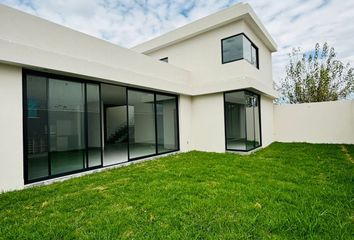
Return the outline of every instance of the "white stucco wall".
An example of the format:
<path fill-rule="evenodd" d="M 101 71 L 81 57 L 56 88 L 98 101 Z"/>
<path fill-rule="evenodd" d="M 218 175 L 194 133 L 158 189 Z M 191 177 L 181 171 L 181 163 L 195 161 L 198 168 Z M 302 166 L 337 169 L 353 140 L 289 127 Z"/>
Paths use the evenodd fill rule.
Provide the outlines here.
<path fill-rule="evenodd" d="M 274 131 L 273 106 L 273 100 L 263 95 L 261 97 L 261 121 L 262 141 L 262 147 L 266 147 L 274 141 Z"/>
<path fill-rule="evenodd" d="M 148 55 L 156 59 L 168 57 L 169 61 L 168 65 L 176 66 L 191 71 L 195 86 L 199 89 L 213 83 L 226 84 L 225 81 L 232 81 L 237 78 L 248 77 L 259 81 L 268 87 L 272 89 L 272 71 L 271 52 L 257 36 L 253 32 L 243 20 L 234 22 L 191 38 L 161 49 L 148 53 Z M 221 43 L 221 39 L 235 35 L 244 32 L 259 49 L 259 54 L 260 68 L 258 69 L 245 60 L 241 60 L 228 63 L 222 65 Z"/>
<path fill-rule="evenodd" d="M 189 151 L 193 149 L 192 134 L 191 136 L 192 126 L 192 97 L 190 96 L 184 95 L 180 95 L 178 99 L 179 110 L 179 121 L 180 151 L 184 152 Z"/>
<path fill-rule="evenodd" d="M 316 103 L 297 104 L 287 105 L 274 105 L 274 135 L 276 141 L 285 142 L 298 142 L 321 143 L 343 143 L 354 144 L 354 100 L 350 101 L 340 101 Z"/>
<path fill-rule="evenodd" d="M 23 176 L 23 137 L 22 118 L 22 73 L 21 68 L 4 64 L 0 64 L 0 104 L 1 102 L 0 118 L 0 191 L 16 189 L 23 187 L 24 183 Z"/>
<path fill-rule="evenodd" d="M 192 134 L 193 148 L 196 150 L 212 152 L 225 152 L 224 110 L 223 101 L 223 93 L 218 93 L 214 94 L 211 94 L 193 97 L 192 114 Z"/>
<path fill-rule="evenodd" d="M 7 63 L 11 63 L 30 68 L 37 69 L 57 73 L 65 73 L 69 75 L 110 82 L 142 87 L 176 93 L 192 93 L 189 84 L 191 80 L 189 72 L 154 60 L 144 55 L 88 35 L 8 7 L 0 4 L 0 62 Z"/>

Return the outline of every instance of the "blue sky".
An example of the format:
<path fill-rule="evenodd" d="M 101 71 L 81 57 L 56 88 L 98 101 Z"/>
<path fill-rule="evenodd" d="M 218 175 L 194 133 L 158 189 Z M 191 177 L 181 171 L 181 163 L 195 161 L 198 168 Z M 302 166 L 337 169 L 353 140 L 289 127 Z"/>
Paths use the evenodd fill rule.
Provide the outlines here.
<path fill-rule="evenodd" d="M 125 47 L 130 47 L 220 10 L 239 2 L 235 0 L 178 0 L 174 1 L 152 0 L 141 1 L 137 0 L 0 0 L 1 3 L 74 29 L 109 41 Z M 243 0 L 250 4 L 278 44 L 278 52 L 273 55 L 273 69 L 274 79 L 277 83 L 284 75 L 284 69 L 287 62 L 287 55 L 293 47 L 300 47 L 307 52 L 312 52 L 316 42 L 322 43 L 326 41 L 336 49 L 339 59 L 345 62 L 350 62 L 354 67 L 354 0 L 288 0 L 284 1 L 274 0 Z"/>

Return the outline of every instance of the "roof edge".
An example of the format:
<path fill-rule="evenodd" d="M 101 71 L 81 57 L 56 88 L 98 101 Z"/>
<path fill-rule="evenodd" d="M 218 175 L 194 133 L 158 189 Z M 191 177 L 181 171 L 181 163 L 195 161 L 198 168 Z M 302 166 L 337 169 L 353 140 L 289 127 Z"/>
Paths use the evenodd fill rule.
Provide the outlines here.
<path fill-rule="evenodd" d="M 277 45 L 250 5 L 246 3 L 238 3 L 230 7 L 222 10 L 202 18 L 166 33 L 162 35 L 137 45 L 131 48 L 133 50 L 140 53 L 147 54 L 183 41 L 209 31 L 236 21 L 243 20 L 251 27 L 269 49 L 272 52 L 277 51 Z"/>

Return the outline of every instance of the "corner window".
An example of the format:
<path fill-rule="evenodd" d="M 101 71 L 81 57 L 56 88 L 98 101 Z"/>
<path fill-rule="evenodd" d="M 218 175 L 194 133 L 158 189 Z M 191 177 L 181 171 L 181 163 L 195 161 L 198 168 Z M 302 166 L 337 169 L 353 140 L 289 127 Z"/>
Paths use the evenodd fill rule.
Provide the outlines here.
<path fill-rule="evenodd" d="M 258 61 L 258 49 L 250 40 L 245 34 L 242 33 L 237 35 L 226 38 L 221 40 L 222 48 L 222 62 L 223 64 L 243 59 L 247 60 L 250 63 L 254 66 L 258 68 L 259 68 Z"/>
<path fill-rule="evenodd" d="M 260 97 L 256 94 L 245 90 L 241 91 L 228 92 L 224 94 L 225 127 L 226 150 L 237 151 L 249 151 L 258 147 L 261 146 L 261 139 L 260 116 L 260 105 L 259 107 Z"/>
<path fill-rule="evenodd" d="M 168 63 L 168 57 L 163 58 L 159 59 L 160 61 Z"/>

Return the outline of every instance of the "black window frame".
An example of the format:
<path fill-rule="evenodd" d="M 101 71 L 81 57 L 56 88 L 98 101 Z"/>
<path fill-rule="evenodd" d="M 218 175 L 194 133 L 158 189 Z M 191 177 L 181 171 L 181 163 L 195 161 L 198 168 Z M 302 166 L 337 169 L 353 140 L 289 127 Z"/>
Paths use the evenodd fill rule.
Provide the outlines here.
<path fill-rule="evenodd" d="M 241 58 L 237 58 L 229 61 L 224 61 L 224 56 L 223 52 L 224 40 L 225 40 L 236 37 L 242 35 L 248 40 L 255 49 L 256 51 L 256 68 L 259 69 L 259 50 L 258 48 L 248 36 L 244 33 L 241 33 L 234 35 L 221 39 L 221 63 L 224 64 L 225 64 L 241 60 L 245 60 L 251 64 L 253 66 L 254 66 L 250 61 L 242 56 Z M 251 53 L 252 55 L 252 50 Z"/>
<path fill-rule="evenodd" d="M 105 169 L 105 168 L 117 165 L 121 165 L 138 160 L 142 159 L 171 153 L 180 151 L 180 136 L 179 113 L 179 95 L 175 94 L 135 87 L 132 87 L 120 84 L 110 83 L 69 76 L 64 74 L 60 74 L 52 73 L 30 69 L 22 68 L 22 107 L 23 139 L 23 169 L 24 183 L 25 185 L 66 176 L 98 169 Z M 102 100 L 101 91 L 101 84 L 108 84 L 126 88 L 126 101 L 128 101 L 128 90 L 133 90 L 151 93 L 154 95 L 154 100 L 156 100 L 156 95 L 174 96 L 176 101 L 177 135 L 177 148 L 170 151 L 159 153 L 156 151 L 155 154 L 148 155 L 135 158 L 130 158 L 129 153 L 129 143 L 128 146 L 128 156 L 127 161 L 105 166 L 103 162 L 103 142 L 101 139 L 101 165 L 91 167 L 87 167 L 82 169 L 39 178 L 28 180 L 28 163 L 27 152 L 28 148 L 27 143 L 27 115 L 28 111 L 27 107 L 27 83 L 26 79 L 27 75 L 30 75 L 48 78 L 53 78 L 59 80 L 70 81 L 84 83 L 86 89 L 86 83 L 97 84 L 99 85 L 99 95 L 100 101 Z M 103 125 L 102 118 L 100 118 L 100 137 L 102 138 L 103 134 L 102 127 Z M 85 142 L 87 142 L 88 135 L 87 133 L 88 129 L 86 125 L 84 129 L 85 133 Z M 156 122 L 155 125 L 155 138 L 157 138 L 157 133 Z M 128 106 L 127 108 L 127 124 L 129 121 Z M 102 116 L 103 107 L 100 107 L 100 116 Z M 85 105 L 85 122 L 86 118 L 86 102 Z M 155 119 L 157 113 L 155 107 Z M 86 91 L 85 93 L 85 101 L 86 99 Z M 128 132 L 128 140 L 129 138 L 129 130 Z M 157 150 L 157 141 L 156 144 L 156 148 Z"/>
<path fill-rule="evenodd" d="M 169 61 L 169 58 L 167 57 L 165 57 L 158 60 L 166 63 L 170 62 Z"/>
<path fill-rule="evenodd" d="M 223 95 L 224 121 L 224 131 L 225 149 L 226 151 L 239 152 L 249 152 L 261 147 L 262 147 L 262 131 L 261 112 L 261 95 L 247 89 L 239 89 L 237 90 L 232 90 L 224 92 L 223 91 Z M 227 123 L 226 116 L 226 103 L 225 105 L 226 99 L 226 94 L 229 93 L 234 93 L 237 92 L 247 92 L 251 94 L 256 95 L 258 98 L 258 113 L 259 119 L 260 144 L 251 149 L 246 150 L 238 149 L 239 150 L 233 149 L 229 149 L 227 146 L 227 130 L 226 121 Z M 247 129 L 247 124 L 246 127 Z"/>

